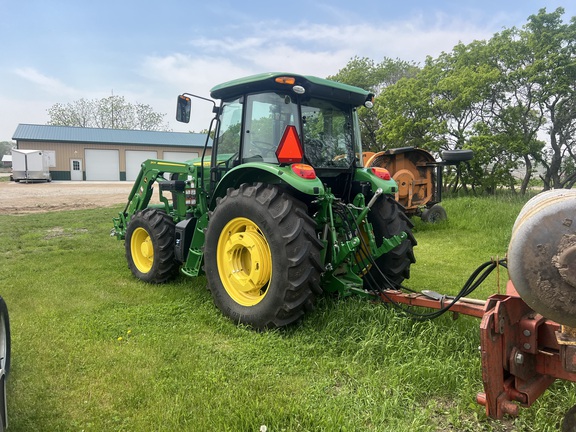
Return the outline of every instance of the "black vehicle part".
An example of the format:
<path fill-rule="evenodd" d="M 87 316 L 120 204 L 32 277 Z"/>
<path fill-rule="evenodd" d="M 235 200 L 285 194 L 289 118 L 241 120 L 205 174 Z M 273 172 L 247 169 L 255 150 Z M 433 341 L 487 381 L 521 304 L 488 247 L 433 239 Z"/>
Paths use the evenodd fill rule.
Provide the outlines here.
<path fill-rule="evenodd" d="M 364 279 L 372 280 L 376 285 L 385 289 L 395 288 L 401 285 L 404 280 L 410 278 L 410 265 L 416 262 L 414 254 L 413 248 L 418 243 L 412 233 L 411 229 L 414 225 L 407 215 L 403 212 L 397 202 L 392 197 L 384 196 L 376 202 L 368 214 L 368 220 L 372 225 L 376 239 L 388 238 L 406 231 L 407 237 L 401 244 L 382 256 L 375 260 L 376 265 L 369 270 L 368 278 Z"/>
<path fill-rule="evenodd" d="M 187 258 L 197 219 L 186 219 L 176 224 L 175 229 L 175 259 L 177 262 L 184 263 Z"/>
<path fill-rule="evenodd" d="M 447 162 L 461 162 L 471 160 L 473 157 L 473 150 L 464 149 L 462 150 L 447 150 L 442 152 L 442 159 Z"/>
<path fill-rule="evenodd" d="M 425 222 L 432 223 L 439 222 L 447 219 L 447 214 L 445 209 L 439 204 L 436 204 L 431 207 L 424 210 L 421 215 L 421 219 Z"/>

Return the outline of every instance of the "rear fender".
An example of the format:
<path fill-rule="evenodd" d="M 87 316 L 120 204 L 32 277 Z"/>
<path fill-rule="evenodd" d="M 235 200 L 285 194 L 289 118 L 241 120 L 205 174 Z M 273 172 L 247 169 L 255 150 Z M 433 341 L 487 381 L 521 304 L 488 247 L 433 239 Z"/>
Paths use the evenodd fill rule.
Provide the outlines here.
<path fill-rule="evenodd" d="M 382 179 L 373 174 L 370 168 L 358 168 L 355 173 L 354 180 L 362 182 L 370 182 L 373 193 L 374 192 L 381 187 L 383 194 L 394 196 L 398 190 L 398 186 L 395 180 L 391 179 L 387 180 Z"/>
<path fill-rule="evenodd" d="M 211 197 L 209 206 L 212 210 L 216 205 L 216 199 L 225 196 L 227 188 L 237 188 L 244 183 L 255 183 L 259 182 L 269 184 L 285 185 L 301 193 L 314 197 L 324 194 L 324 187 L 319 178 L 309 179 L 305 179 L 295 174 L 292 170 L 290 166 L 281 166 L 255 162 L 250 162 L 234 168 L 227 172 L 222 178 L 215 189 Z"/>

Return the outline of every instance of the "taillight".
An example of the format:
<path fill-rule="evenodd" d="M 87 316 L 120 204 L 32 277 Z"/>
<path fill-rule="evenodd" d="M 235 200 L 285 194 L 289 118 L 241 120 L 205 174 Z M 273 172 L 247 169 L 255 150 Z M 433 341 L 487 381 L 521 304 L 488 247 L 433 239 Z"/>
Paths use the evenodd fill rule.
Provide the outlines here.
<path fill-rule="evenodd" d="M 279 145 L 276 151 L 276 155 L 279 163 L 297 163 L 302 162 L 303 152 L 299 137 L 295 125 L 288 125 L 285 130 Z"/>
<path fill-rule="evenodd" d="M 379 178 L 385 180 L 390 180 L 391 176 L 388 170 L 384 168 L 378 167 L 372 167 L 371 169 L 373 174 L 377 176 Z"/>
<path fill-rule="evenodd" d="M 309 165 L 305 164 L 297 163 L 299 164 L 295 164 L 291 165 L 291 168 L 294 173 L 300 177 L 306 179 L 315 179 L 316 175 L 313 167 Z"/>

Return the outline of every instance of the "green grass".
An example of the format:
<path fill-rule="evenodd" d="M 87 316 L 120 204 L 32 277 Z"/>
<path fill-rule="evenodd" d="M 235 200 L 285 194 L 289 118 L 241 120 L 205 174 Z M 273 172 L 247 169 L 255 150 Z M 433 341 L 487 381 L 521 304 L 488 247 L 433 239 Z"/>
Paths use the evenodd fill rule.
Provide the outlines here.
<path fill-rule="evenodd" d="M 475 394 L 482 390 L 477 319 L 466 317 L 453 321 L 448 314 L 432 322 L 414 322 L 381 305 L 354 298 L 343 300 L 323 298 L 314 312 L 301 323 L 286 330 L 258 333 L 236 326 L 221 315 L 213 305 L 203 277 L 195 279 L 180 277 L 172 283 L 158 286 L 143 284 L 132 277 L 126 265 L 123 244 L 108 236 L 117 208 L 20 216 L 0 216 L 0 240 L 2 244 L 1 293 L 9 307 L 12 330 L 12 369 L 8 384 L 10 431 L 258 431 L 263 424 L 271 431 L 556 431 L 563 413 L 576 402 L 573 384 L 558 382 L 533 407 L 521 411 L 521 417 L 500 422 L 485 418 L 484 408 L 475 403 Z M 494 256 L 505 256 L 512 224 L 523 203 L 520 198 L 455 198 L 444 202 L 450 221 L 434 226 L 416 222 L 417 261 L 407 286 L 455 294 L 478 265 Z M 482 299 L 496 291 L 496 277 L 492 277 L 473 295 Z"/>

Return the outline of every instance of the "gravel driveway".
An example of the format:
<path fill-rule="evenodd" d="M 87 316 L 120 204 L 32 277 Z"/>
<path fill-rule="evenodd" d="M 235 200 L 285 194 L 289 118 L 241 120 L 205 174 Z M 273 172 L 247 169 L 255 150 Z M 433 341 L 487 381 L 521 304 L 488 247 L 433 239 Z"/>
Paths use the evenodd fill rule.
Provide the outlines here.
<path fill-rule="evenodd" d="M 92 182 L 55 181 L 48 183 L 28 183 L 0 181 L 0 214 L 23 214 L 63 210 L 84 209 L 113 206 L 127 202 L 127 198 L 133 186 L 133 182 Z"/>

